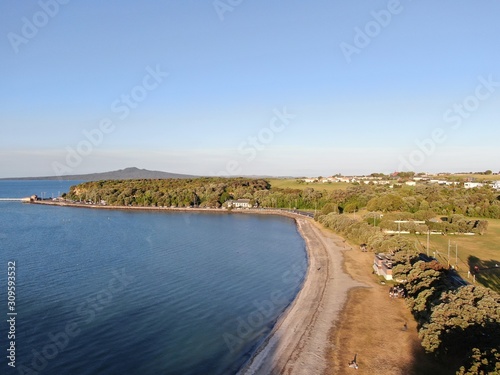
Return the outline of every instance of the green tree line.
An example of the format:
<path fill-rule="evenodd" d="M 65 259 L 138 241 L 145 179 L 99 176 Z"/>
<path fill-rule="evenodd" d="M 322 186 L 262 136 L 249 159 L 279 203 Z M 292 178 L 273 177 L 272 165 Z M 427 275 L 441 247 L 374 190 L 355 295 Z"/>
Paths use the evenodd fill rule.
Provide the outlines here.
<path fill-rule="evenodd" d="M 431 217 L 461 215 L 467 217 L 500 218 L 500 194 L 489 187 L 474 189 L 467 189 L 447 186 L 421 185 L 414 187 L 404 186 L 397 188 L 373 185 L 354 185 L 344 189 L 329 191 L 310 188 L 300 189 L 289 189 L 273 188 L 265 179 L 231 178 L 217 178 L 212 178 L 141 180 L 115 180 L 88 182 L 72 187 L 67 195 L 68 199 L 97 202 L 104 199 L 109 206 L 173 206 L 177 207 L 196 206 L 217 208 L 230 199 L 248 198 L 263 207 L 309 209 L 321 210 L 326 207 L 327 212 L 348 213 L 363 209 L 383 213 L 396 212 L 412 214 L 414 219 L 427 220 Z"/>
<path fill-rule="evenodd" d="M 219 208 L 226 202 L 233 199 L 249 199 L 261 207 L 272 208 L 284 208 L 313 209 L 322 207 L 326 204 L 329 197 L 323 193 L 310 188 L 304 189 L 272 189 L 269 183 L 262 179 L 234 178 L 198 178 L 194 179 L 169 179 L 147 180 L 115 180 L 88 182 L 73 186 L 64 197 L 69 200 L 94 203 L 105 201 L 107 205 L 114 206 L 169 207 L 187 207 L 194 206 L 198 207 Z"/>

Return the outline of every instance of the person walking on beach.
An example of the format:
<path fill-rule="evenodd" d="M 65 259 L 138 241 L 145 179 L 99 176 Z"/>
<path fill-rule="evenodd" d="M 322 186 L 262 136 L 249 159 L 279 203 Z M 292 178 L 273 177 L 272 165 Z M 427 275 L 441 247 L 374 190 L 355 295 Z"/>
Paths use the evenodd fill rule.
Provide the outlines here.
<path fill-rule="evenodd" d="M 357 358 L 357 353 L 356 353 L 353 360 L 348 363 L 350 364 L 348 364 L 350 368 L 353 368 L 358 369 L 358 365 L 356 360 Z"/>

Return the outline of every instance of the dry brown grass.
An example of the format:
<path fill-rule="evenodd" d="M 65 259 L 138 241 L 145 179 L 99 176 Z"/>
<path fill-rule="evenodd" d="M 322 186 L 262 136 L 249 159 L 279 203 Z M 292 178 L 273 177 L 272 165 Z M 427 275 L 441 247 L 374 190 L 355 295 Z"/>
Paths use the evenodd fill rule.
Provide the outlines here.
<path fill-rule="evenodd" d="M 332 348 L 329 354 L 330 368 L 325 375 L 352 374 L 382 374 L 386 375 L 431 374 L 452 374 L 448 366 L 436 363 L 433 359 L 426 355 L 421 347 L 417 332 L 417 326 L 409 310 L 402 299 L 391 299 L 388 294 L 390 285 L 382 285 L 379 278 L 372 274 L 371 269 L 373 258 L 373 253 L 363 253 L 358 250 L 345 251 L 345 269 L 353 278 L 366 284 L 368 288 L 358 288 L 351 291 L 338 325 L 331 330 L 331 338 Z M 357 371 L 347 366 L 352 359 L 356 353 L 359 367 Z M 406 321 L 408 330 L 402 330 Z"/>

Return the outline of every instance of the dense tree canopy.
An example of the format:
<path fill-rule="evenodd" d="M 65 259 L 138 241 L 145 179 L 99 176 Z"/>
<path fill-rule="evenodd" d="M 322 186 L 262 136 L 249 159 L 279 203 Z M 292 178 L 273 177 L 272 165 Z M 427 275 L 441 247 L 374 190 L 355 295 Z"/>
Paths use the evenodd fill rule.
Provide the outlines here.
<path fill-rule="evenodd" d="M 461 367 L 457 374 L 458 375 L 500 375 L 500 352 L 494 348 L 482 351 L 477 348 L 473 348 L 465 365 Z"/>
<path fill-rule="evenodd" d="M 190 206 L 211 207 L 220 207 L 226 200 L 245 198 L 254 199 L 256 191 L 268 191 L 270 186 L 267 181 L 260 179 L 247 179 L 237 178 L 233 179 L 211 178 L 200 178 L 198 179 L 169 179 L 147 180 L 116 180 L 92 182 L 87 182 L 70 188 L 67 198 L 77 201 L 87 201 L 96 202 L 105 201 L 107 205 L 116 206 L 145 206 L 186 207 Z"/>
<path fill-rule="evenodd" d="M 419 334 L 422 340 L 423 347 L 429 352 L 443 354 L 465 355 L 474 348 L 490 348 L 497 347 L 500 342 L 500 295 L 487 288 L 469 285 L 442 294 L 439 302 L 434 306 L 428 323 L 424 324 Z"/>

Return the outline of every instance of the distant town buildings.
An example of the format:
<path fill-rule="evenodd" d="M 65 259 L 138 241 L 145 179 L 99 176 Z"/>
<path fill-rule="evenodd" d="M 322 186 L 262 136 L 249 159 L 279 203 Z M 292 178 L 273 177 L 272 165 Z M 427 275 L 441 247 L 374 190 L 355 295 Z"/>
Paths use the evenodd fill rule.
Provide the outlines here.
<path fill-rule="evenodd" d="M 370 185 L 389 185 L 389 187 L 400 186 L 404 185 L 414 187 L 420 185 L 460 186 L 462 186 L 467 189 L 478 188 L 488 185 L 497 190 L 500 190 L 500 181 L 490 182 L 492 181 L 477 182 L 471 177 L 467 178 L 461 177 L 462 181 L 457 181 L 458 178 L 451 174 L 445 174 L 441 173 L 434 176 L 424 174 L 420 174 L 413 176 L 404 175 L 397 172 L 383 177 L 377 176 L 340 176 L 338 175 L 329 177 L 303 178 L 302 181 L 309 184 L 338 183 L 354 183 Z"/>

